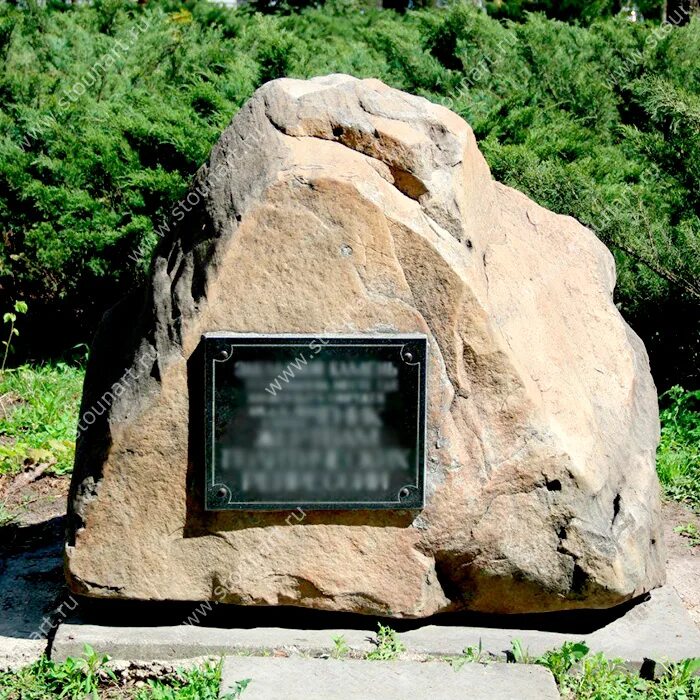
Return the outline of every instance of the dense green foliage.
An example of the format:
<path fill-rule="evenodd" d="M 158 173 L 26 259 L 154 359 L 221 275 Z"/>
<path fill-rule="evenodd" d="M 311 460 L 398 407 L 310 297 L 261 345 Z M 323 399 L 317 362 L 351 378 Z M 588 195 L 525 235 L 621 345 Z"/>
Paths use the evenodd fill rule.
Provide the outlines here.
<path fill-rule="evenodd" d="M 471 123 L 496 177 L 522 190 L 549 209 L 574 216 L 595 229 L 615 253 L 619 271 L 617 303 L 648 346 L 657 383 L 694 386 L 698 383 L 700 302 L 700 21 L 681 28 L 609 17 L 583 28 L 531 14 L 518 23 L 501 22 L 465 4 L 398 14 L 338 0 L 296 14 L 264 15 L 201 3 L 151 2 L 144 8 L 119 0 L 97 0 L 93 7 L 0 8 L 0 232 L 4 238 L 0 264 L 0 309 L 17 299 L 29 301 L 31 326 L 19 341 L 24 355 L 45 356 L 87 339 L 102 312 L 142 277 L 155 241 L 174 224 L 167 216 L 232 115 L 262 82 L 283 75 L 303 77 L 340 71 L 379 79 L 450 106 Z"/>
<path fill-rule="evenodd" d="M 496 17 L 504 17 L 520 21 L 529 12 L 542 12 L 548 16 L 560 20 L 588 24 L 601 17 L 609 17 L 620 13 L 627 14 L 635 10 L 647 19 L 663 20 L 664 4 L 663 0 L 639 0 L 635 2 L 628 2 L 616 0 L 488 0 L 483 4 L 490 14 Z M 670 18 L 675 17 L 674 8 L 668 8 Z"/>
<path fill-rule="evenodd" d="M 662 429 L 657 458 L 657 471 L 667 496 L 675 500 L 687 503 L 700 513 L 700 391 L 686 392 L 677 386 L 672 388 L 661 397 L 662 409 L 661 413 Z"/>
<path fill-rule="evenodd" d="M 20 367 L 0 374 L 0 474 L 13 474 L 30 465 L 46 464 L 51 472 L 61 474 L 70 472 L 73 465 L 77 419 L 84 372 L 80 369 L 60 363 L 55 366 Z"/>
<path fill-rule="evenodd" d="M 633 17 L 638 21 L 644 18 L 661 21 L 667 19 L 677 25 L 686 21 L 689 14 L 686 8 L 687 0 L 672 0 L 667 3 L 662 0 L 639 0 L 630 2 L 623 0 L 472 0 L 472 4 L 494 17 L 523 21 L 529 13 L 540 12 L 551 18 L 586 25 L 602 17 L 609 17 L 620 14 L 626 17 Z M 321 0 L 248 0 L 248 4 L 258 11 L 274 13 L 289 13 L 322 4 Z M 379 3 L 384 8 L 405 11 L 409 9 L 434 7 L 438 3 L 434 0 L 382 0 L 378 3 L 368 0 L 364 4 L 368 7 L 376 7 Z"/>

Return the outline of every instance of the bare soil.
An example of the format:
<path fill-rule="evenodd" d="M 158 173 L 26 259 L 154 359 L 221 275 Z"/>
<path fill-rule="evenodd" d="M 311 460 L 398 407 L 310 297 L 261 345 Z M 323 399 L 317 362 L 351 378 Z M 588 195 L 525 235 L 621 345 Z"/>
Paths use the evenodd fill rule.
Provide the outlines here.
<path fill-rule="evenodd" d="M 41 523 L 65 515 L 68 490 L 70 480 L 70 476 L 58 476 L 47 474 L 45 470 L 48 465 L 33 465 L 17 475 L 0 475 L 0 504 L 4 504 L 5 511 L 12 517 L 11 524 L 22 527 Z"/>
<path fill-rule="evenodd" d="M 663 513 L 665 536 L 667 547 L 667 581 L 677 592 L 697 627 L 700 628 L 700 545 L 692 546 L 689 538 L 681 535 L 674 531 L 676 527 L 694 524 L 700 531 L 700 516 L 682 504 L 674 502 L 666 502 L 663 506 Z"/>

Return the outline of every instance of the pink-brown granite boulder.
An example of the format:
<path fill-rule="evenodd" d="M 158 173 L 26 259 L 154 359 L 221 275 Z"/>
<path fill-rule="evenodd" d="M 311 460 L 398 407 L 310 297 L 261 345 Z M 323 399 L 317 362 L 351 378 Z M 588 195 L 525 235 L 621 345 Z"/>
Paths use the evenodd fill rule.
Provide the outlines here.
<path fill-rule="evenodd" d="M 611 607 L 664 583 L 664 565 L 659 488 L 654 463 L 659 430 L 656 396 L 644 347 L 613 305 L 615 270 L 612 256 L 592 232 L 571 218 L 547 211 L 520 193 L 493 180 L 467 123 L 447 109 L 372 80 L 335 75 L 305 81 L 280 78 L 260 88 L 223 133 L 185 200 L 172 210 L 172 234 L 158 246 L 149 284 L 107 314 L 96 339 L 86 379 L 75 470 L 71 489 L 66 568 L 72 590 L 93 597 L 157 600 L 208 600 L 249 605 L 284 605 L 402 617 L 419 617 L 459 609 L 505 613 Z M 222 330 L 253 333 L 426 333 L 430 344 L 425 508 L 421 511 L 309 511 L 301 519 L 286 512 L 204 512 L 202 492 L 201 408 L 197 400 L 197 350 L 203 332 Z"/>

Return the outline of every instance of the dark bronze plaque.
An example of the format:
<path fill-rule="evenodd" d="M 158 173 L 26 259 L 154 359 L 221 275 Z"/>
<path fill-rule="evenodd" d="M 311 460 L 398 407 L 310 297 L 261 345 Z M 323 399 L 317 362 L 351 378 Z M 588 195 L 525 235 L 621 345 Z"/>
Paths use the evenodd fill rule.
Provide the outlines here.
<path fill-rule="evenodd" d="M 204 334 L 206 423 L 205 432 L 206 510 L 367 509 L 414 509 L 423 507 L 426 373 L 427 341 L 424 335 L 384 336 L 258 336 L 212 333 Z"/>

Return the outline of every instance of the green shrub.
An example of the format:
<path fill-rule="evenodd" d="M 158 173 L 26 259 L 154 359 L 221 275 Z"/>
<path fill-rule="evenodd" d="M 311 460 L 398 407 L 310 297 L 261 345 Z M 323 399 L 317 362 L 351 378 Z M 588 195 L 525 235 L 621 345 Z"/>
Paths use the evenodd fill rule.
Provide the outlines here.
<path fill-rule="evenodd" d="M 282 75 L 302 77 L 341 71 L 384 81 L 450 106 L 471 123 L 495 176 L 553 210 L 574 216 L 594 229 L 615 253 L 619 277 L 616 302 L 647 344 L 658 385 L 698 385 L 700 361 L 700 70 L 700 20 L 679 28 L 595 16 L 613 13 L 599 2 L 584 27 L 517 13 L 519 22 L 498 21 L 465 2 L 400 14 L 373 8 L 371 3 L 336 0 L 292 14 L 293 1 L 278 15 L 260 15 L 249 8 L 228 9 L 197 1 L 152 0 L 144 7 L 125 0 L 103 0 L 92 6 L 55 4 L 43 9 L 0 6 L 0 175 L 0 295 L 29 302 L 29 326 L 18 342 L 25 356 L 44 357 L 88 340 L 102 312 L 142 278 L 156 241 L 173 225 L 168 215 L 229 120 L 262 81 Z M 567 14 L 582 3 L 549 4 Z"/>
<path fill-rule="evenodd" d="M 528 12 L 541 12 L 552 18 L 576 23 L 589 24 L 602 16 L 609 17 L 619 13 L 624 6 L 636 7 L 643 17 L 656 19 L 660 19 L 665 5 L 661 0 L 639 0 L 633 3 L 627 3 L 616 0 L 495 0 L 486 2 L 485 6 L 494 17 L 504 17 L 521 21 L 526 17 Z"/>

